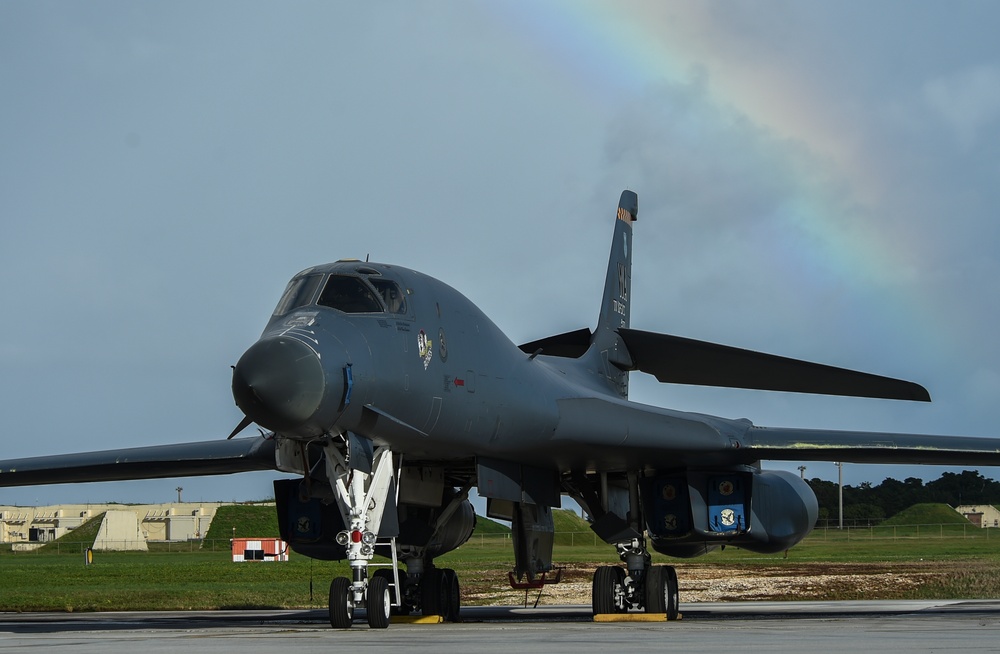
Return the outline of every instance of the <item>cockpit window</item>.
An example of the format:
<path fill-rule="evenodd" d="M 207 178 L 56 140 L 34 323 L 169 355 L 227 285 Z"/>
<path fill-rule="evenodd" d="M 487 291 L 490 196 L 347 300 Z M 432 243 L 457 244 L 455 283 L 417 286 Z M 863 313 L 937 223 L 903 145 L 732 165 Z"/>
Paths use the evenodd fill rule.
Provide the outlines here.
<path fill-rule="evenodd" d="M 358 313 L 383 312 L 382 306 L 371 289 L 361 280 L 355 277 L 332 275 L 329 279 L 319 299 L 318 304 L 340 310 L 346 313 Z"/>
<path fill-rule="evenodd" d="M 370 278 L 369 280 L 379 293 L 390 313 L 399 314 L 405 314 L 407 310 L 405 297 L 398 285 L 390 280 L 379 278 Z"/>
<path fill-rule="evenodd" d="M 286 288 L 284 293 L 273 313 L 274 316 L 281 316 L 299 307 L 309 304 L 312 300 L 322 280 L 323 275 L 306 275 L 291 280 Z"/>

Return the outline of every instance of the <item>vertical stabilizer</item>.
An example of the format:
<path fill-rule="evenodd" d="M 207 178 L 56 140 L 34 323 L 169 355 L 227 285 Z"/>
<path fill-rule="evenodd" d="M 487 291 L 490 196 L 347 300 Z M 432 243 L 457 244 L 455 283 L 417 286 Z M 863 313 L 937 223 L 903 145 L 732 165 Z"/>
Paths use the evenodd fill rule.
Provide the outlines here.
<path fill-rule="evenodd" d="M 628 370 L 632 365 L 627 349 L 616 330 L 630 327 L 630 306 L 632 246 L 632 225 L 637 220 L 638 206 L 637 193 L 625 189 L 621 195 L 616 215 L 614 231 L 598 325 L 592 339 L 591 354 L 598 354 L 601 360 L 602 372 L 624 398 L 628 396 Z"/>

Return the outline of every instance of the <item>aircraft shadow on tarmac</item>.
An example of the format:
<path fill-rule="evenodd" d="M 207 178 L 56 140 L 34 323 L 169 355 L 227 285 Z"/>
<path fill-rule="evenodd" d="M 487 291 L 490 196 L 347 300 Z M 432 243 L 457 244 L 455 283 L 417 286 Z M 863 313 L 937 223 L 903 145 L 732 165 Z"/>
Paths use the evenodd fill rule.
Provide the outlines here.
<path fill-rule="evenodd" d="M 144 631 L 254 627 L 265 626 L 328 629 L 327 611 L 323 610 L 250 610 L 242 611 L 111 612 L 107 613 L 0 613 L 0 633 L 21 634 L 47 634 L 77 632 L 140 630 Z M 1000 600 L 963 600 L 957 601 L 784 602 L 743 602 L 682 605 L 683 622 L 689 623 L 744 620 L 749 621 L 773 621 L 862 618 L 911 615 L 915 617 L 953 613 L 1000 617 Z M 462 610 L 462 622 L 466 624 L 487 623 L 589 623 L 593 621 L 589 606 L 555 606 L 535 608 L 509 607 L 467 607 Z M 363 623 L 366 617 L 360 611 L 355 622 Z"/>

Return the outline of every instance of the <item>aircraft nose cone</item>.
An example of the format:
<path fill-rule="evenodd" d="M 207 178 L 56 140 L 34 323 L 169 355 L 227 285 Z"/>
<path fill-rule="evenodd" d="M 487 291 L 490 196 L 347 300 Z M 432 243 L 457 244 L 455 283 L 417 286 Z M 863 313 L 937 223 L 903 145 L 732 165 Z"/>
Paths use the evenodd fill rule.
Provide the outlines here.
<path fill-rule="evenodd" d="M 232 388 L 235 401 L 244 414 L 259 425 L 275 431 L 293 430 L 307 422 L 319 409 L 325 393 L 325 375 L 319 358 L 314 350 L 298 340 L 285 337 L 275 337 L 258 341 L 245 352 L 234 368 Z"/>

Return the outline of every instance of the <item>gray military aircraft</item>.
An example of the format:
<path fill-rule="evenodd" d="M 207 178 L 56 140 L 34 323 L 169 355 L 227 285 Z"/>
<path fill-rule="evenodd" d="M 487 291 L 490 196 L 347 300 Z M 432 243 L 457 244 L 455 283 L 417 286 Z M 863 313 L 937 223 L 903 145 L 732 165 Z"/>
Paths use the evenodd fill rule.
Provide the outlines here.
<path fill-rule="evenodd" d="M 514 556 L 511 584 L 534 588 L 553 581 L 553 510 L 567 494 L 590 513 L 593 531 L 615 549 L 623 564 L 598 567 L 592 581 L 594 613 L 641 611 L 678 616 L 678 584 L 674 567 L 651 564 L 650 549 L 673 557 L 693 557 L 728 544 L 764 554 L 785 550 L 807 536 L 817 520 L 817 499 L 807 484 L 791 472 L 761 470 L 760 460 L 1000 465 L 1000 439 L 766 428 L 752 423 L 628 402 L 629 371 L 649 372 L 662 382 L 921 401 L 931 400 L 925 388 L 911 382 L 630 328 L 632 229 L 639 210 L 636 193 L 624 191 L 615 216 L 612 246 L 597 328 L 568 332 L 516 347 L 477 306 L 445 283 L 400 266 L 348 260 L 306 269 L 292 278 L 260 337 L 234 365 L 232 393 L 245 418 L 226 440 L 0 461 L 0 486 L 208 475 L 271 469 L 299 475 L 273 482 L 281 535 L 295 551 L 313 558 L 348 561 L 353 575 L 332 580 L 328 615 L 334 628 L 351 627 L 356 606 L 365 608 L 370 627 L 386 628 L 392 612 L 420 611 L 454 620 L 459 618 L 459 582 L 453 570 L 436 567 L 435 558 L 462 545 L 472 534 L 476 516 L 467 495 L 474 487 L 486 500 L 487 516 L 511 521 Z M 262 428 L 262 437 L 232 439 L 252 422 Z M 376 555 L 387 557 L 392 565 L 369 569 Z"/>

